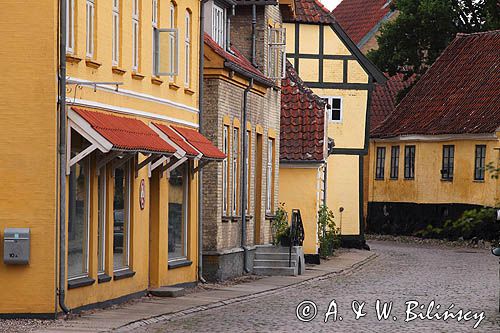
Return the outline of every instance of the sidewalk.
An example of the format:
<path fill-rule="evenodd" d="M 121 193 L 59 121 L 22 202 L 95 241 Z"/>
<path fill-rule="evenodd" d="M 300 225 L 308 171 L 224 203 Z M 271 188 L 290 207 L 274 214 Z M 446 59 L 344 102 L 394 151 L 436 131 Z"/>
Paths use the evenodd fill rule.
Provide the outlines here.
<path fill-rule="evenodd" d="M 305 274 L 298 276 L 280 276 L 266 277 L 250 282 L 191 293 L 181 297 L 173 298 L 146 297 L 138 301 L 113 308 L 101 310 L 91 313 L 85 313 L 74 319 L 56 321 L 53 326 L 45 328 L 37 332 L 104 332 L 115 330 L 125 332 L 134 330 L 134 328 L 188 314 L 247 300 L 281 291 L 286 288 L 291 288 L 295 285 L 338 274 L 345 274 L 363 265 L 377 256 L 374 252 L 351 249 L 349 250 L 341 250 L 337 256 L 327 261 L 322 261 L 321 265 L 307 267 Z"/>

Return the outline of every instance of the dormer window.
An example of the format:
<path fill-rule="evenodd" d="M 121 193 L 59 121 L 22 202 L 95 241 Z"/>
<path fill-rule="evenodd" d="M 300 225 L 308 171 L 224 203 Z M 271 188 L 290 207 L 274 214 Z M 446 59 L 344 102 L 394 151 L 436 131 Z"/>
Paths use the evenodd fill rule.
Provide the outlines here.
<path fill-rule="evenodd" d="M 227 9 L 221 5 L 212 0 L 205 3 L 205 10 L 207 18 L 205 24 L 205 32 L 209 34 L 214 41 L 223 48 L 226 48 L 228 34 L 227 33 Z"/>

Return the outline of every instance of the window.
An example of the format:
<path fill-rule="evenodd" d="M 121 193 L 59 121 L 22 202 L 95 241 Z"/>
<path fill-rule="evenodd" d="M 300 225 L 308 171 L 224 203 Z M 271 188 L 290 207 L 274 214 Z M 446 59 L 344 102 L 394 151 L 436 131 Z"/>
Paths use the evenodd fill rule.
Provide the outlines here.
<path fill-rule="evenodd" d="M 119 37 L 120 31 L 120 0 L 113 0 L 112 19 L 112 62 L 113 66 L 118 66 L 119 62 L 119 55 L 120 45 L 119 41 L 120 35 Z"/>
<path fill-rule="evenodd" d="M 386 148 L 384 147 L 377 147 L 376 166 L 376 179 L 384 179 L 385 158 Z"/>
<path fill-rule="evenodd" d="M 132 17 L 132 69 L 137 72 L 139 68 L 139 55 L 140 25 L 139 21 L 140 17 L 139 0 L 133 0 Z"/>
<path fill-rule="evenodd" d="M 246 180 L 246 197 L 247 199 L 245 212 L 248 213 L 250 206 L 250 180 L 251 182 L 250 175 L 250 164 L 251 158 L 250 154 L 251 150 L 251 131 L 248 130 L 246 133 L 246 157 L 245 161 L 246 167 L 246 172 L 245 176 Z"/>
<path fill-rule="evenodd" d="M 271 214 L 273 207 L 273 181 L 274 177 L 273 173 L 274 169 L 273 167 L 274 155 L 274 139 L 269 138 L 267 146 L 267 154 L 266 177 L 266 212 Z"/>
<path fill-rule="evenodd" d="M 474 176 L 474 180 L 484 180 L 485 178 L 485 164 L 486 150 L 486 146 L 484 145 L 476 145 L 475 148 L 475 163 Z"/>
<path fill-rule="evenodd" d="M 74 51 L 74 32 L 75 28 L 74 17 L 74 1 L 76 0 L 66 0 L 66 21 L 67 19 L 66 26 L 66 52 L 69 53 L 73 53 Z"/>
<path fill-rule="evenodd" d="M 94 28 L 95 24 L 94 20 L 95 10 L 95 0 L 87 0 L 86 3 L 86 55 L 89 59 L 94 57 Z"/>
<path fill-rule="evenodd" d="M 226 157 L 223 161 L 222 166 L 223 170 L 222 171 L 222 197 L 223 215 L 226 216 L 228 215 L 228 195 L 227 191 L 228 187 L 228 160 L 229 156 L 228 149 L 229 144 L 228 139 L 229 141 L 229 127 L 224 125 L 223 132 L 223 148 L 222 150 Z"/>
<path fill-rule="evenodd" d="M 324 97 L 323 100 L 324 100 L 326 104 L 325 108 L 328 115 L 330 121 L 339 122 L 343 121 L 342 120 L 342 98 L 338 97 Z"/>
<path fill-rule="evenodd" d="M 187 10 L 186 9 L 185 20 L 185 75 L 184 84 L 186 88 L 190 88 L 190 82 L 191 60 L 191 13 Z"/>
<path fill-rule="evenodd" d="M 168 209 L 168 261 L 183 259 L 187 259 L 187 224 L 188 216 L 187 211 L 188 207 L 187 203 L 188 197 L 188 164 L 184 163 L 170 172 L 170 175 L 168 180 L 169 184 Z"/>
<path fill-rule="evenodd" d="M 98 273 L 101 274 L 105 272 L 105 246 L 106 224 L 107 226 L 106 219 L 106 167 L 104 167 L 99 171 L 98 182 L 98 246 L 97 250 L 98 252 Z"/>
<path fill-rule="evenodd" d="M 398 179 L 399 173 L 399 161 L 400 147 L 398 146 L 392 146 L 391 149 L 391 159 L 390 174 L 390 178 L 393 179 Z"/>
<path fill-rule="evenodd" d="M 74 164 L 70 170 L 69 183 L 68 235 L 68 279 L 78 278 L 88 276 L 89 260 L 89 222 L 90 216 L 89 212 L 90 192 L 90 165 L 87 157 Z M 72 130 L 71 143 L 72 148 L 71 155 L 73 157 L 77 155 L 89 146 L 87 141 Z"/>
<path fill-rule="evenodd" d="M 414 145 L 405 146 L 405 148 L 404 175 L 405 179 L 414 179 L 415 173 L 415 147 Z"/>
<path fill-rule="evenodd" d="M 176 58 L 177 49 L 176 44 L 176 39 L 174 35 L 170 33 L 169 38 L 169 59 L 172 59 L 171 60 Z M 175 5 L 172 1 L 170 4 L 170 29 L 174 30 L 176 27 L 176 7 Z M 169 64 L 169 69 L 170 73 L 176 73 L 176 69 L 175 66 L 174 61 L 170 61 Z M 170 75 L 170 80 L 173 81 L 174 79 L 174 75 Z"/>
<path fill-rule="evenodd" d="M 238 185 L 239 165 L 238 161 L 239 157 L 239 128 L 233 128 L 232 148 L 232 179 L 231 183 L 232 193 L 232 212 L 233 216 L 237 214 L 238 208 Z"/>
<path fill-rule="evenodd" d="M 130 163 L 126 162 L 125 164 L 116 168 L 114 172 L 114 190 L 113 213 L 113 243 L 114 265 L 114 270 L 117 271 L 129 268 L 130 235 L 130 198 L 131 178 Z"/>
<path fill-rule="evenodd" d="M 443 155 L 442 164 L 441 175 L 442 179 L 447 180 L 451 180 L 453 179 L 454 167 L 454 146 L 452 145 L 444 145 L 443 148 Z"/>
<path fill-rule="evenodd" d="M 212 27 L 211 36 L 213 40 L 223 48 L 225 49 L 226 45 L 226 31 L 225 33 L 226 27 L 226 10 L 214 4 L 213 3 L 212 12 Z"/>
<path fill-rule="evenodd" d="M 282 28 L 270 28 L 269 31 L 269 58 L 268 56 L 269 63 L 268 65 L 269 77 L 275 79 L 281 79 L 285 77 L 286 69 L 286 29 Z"/>

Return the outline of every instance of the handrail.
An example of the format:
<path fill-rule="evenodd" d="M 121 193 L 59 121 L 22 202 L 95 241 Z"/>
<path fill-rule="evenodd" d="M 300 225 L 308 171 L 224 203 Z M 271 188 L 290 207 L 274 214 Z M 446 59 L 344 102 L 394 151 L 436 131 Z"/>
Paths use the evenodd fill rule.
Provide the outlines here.
<path fill-rule="evenodd" d="M 299 209 L 292 209 L 292 216 L 290 229 L 290 233 L 289 256 L 289 267 L 291 267 L 291 262 L 292 246 L 302 246 L 305 236 L 303 224 L 300 211 Z"/>

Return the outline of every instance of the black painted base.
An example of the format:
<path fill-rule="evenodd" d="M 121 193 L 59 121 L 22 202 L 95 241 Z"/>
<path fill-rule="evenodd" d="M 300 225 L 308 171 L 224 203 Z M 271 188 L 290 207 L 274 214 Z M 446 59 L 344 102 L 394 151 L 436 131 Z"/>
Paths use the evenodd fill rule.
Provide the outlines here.
<path fill-rule="evenodd" d="M 411 235 L 420 230 L 424 229 L 429 224 L 435 227 L 441 227 L 446 220 L 455 220 L 459 218 L 464 211 L 482 207 L 478 205 L 462 204 L 448 203 L 450 204 L 424 204 L 408 203 L 386 202 L 368 202 L 367 231 L 373 233 L 400 235 Z"/>
<path fill-rule="evenodd" d="M 304 259 L 306 264 L 312 264 L 319 265 L 320 263 L 320 258 L 319 254 L 304 254 Z"/>
<path fill-rule="evenodd" d="M 0 315 L 0 319 L 30 319 L 49 320 L 53 320 L 57 319 L 57 314 L 53 313 L 3 313 L 1 314 Z"/>
<path fill-rule="evenodd" d="M 341 247 L 344 248 L 354 248 L 359 249 L 370 250 L 369 246 L 366 243 L 366 241 L 362 235 L 350 235 L 342 236 L 341 234 Z"/>

